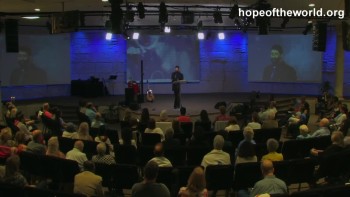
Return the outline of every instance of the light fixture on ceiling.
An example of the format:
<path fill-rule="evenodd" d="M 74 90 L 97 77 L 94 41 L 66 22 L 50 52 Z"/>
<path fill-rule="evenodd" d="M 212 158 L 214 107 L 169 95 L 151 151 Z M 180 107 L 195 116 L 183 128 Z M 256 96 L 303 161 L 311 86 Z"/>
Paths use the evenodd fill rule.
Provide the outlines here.
<path fill-rule="evenodd" d="M 140 19 L 146 18 L 145 17 L 145 10 L 144 6 L 142 2 L 139 2 L 137 8 L 138 14 Z"/>
<path fill-rule="evenodd" d="M 139 39 L 140 33 L 136 32 L 134 32 L 132 38 L 132 39 L 136 40 Z"/>
<path fill-rule="evenodd" d="M 198 32 L 197 36 L 199 40 L 203 40 L 205 37 L 205 36 L 203 32 Z"/>
<path fill-rule="evenodd" d="M 239 7 L 237 3 L 235 4 L 234 5 L 231 9 L 229 16 L 230 19 L 233 19 L 239 15 Z"/>
<path fill-rule="evenodd" d="M 38 19 L 41 17 L 37 16 L 22 16 L 21 18 L 32 20 L 34 19 Z"/>
<path fill-rule="evenodd" d="M 311 24 L 309 20 L 308 23 L 302 33 L 304 34 L 302 35 L 307 35 L 310 30 L 312 29 L 313 25 L 312 21 Z"/>
<path fill-rule="evenodd" d="M 311 3 L 307 6 L 311 7 L 315 7 L 315 4 L 313 3 Z"/>
<path fill-rule="evenodd" d="M 39 12 L 41 11 L 40 8 L 35 8 L 34 11 Z"/>
<path fill-rule="evenodd" d="M 289 17 L 283 17 L 283 20 L 281 24 L 281 28 L 284 29 L 285 29 L 287 24 L 289 21 Z"/>
<path fill-rule="evenodd" d="M 165 26 L 164 29 L 165 34 L 166 33 L 170 33 L 171 31 L 171 27 L 169 26 Z"/>
<path fill-rule="evenodd" d="M 213 13 L 214 21 L 216 23 L 223 23 L 222 15 L 219 9 L 221 8 L 218 7 L 216 11 Z"/>
<path fill-rule="evenodd" d="M 167 8 L 164 2 L 162 2 L 160 3 L 159 12 L 159 23 L 167 23 L 168 21 L 168 13 Z"/>
<path fill-rule="evenodd" d="M 113 36 L 113 34 L 109 32 L 107 32 L 105 36 L 106 41 L 107 40 L 111 40 Z"/>
<path fill-rule="evenodd" d="M 219 32 L 218 35 L 219 40 L 224 40 L 225 38 L 225 34 L 223 32 Z"/>

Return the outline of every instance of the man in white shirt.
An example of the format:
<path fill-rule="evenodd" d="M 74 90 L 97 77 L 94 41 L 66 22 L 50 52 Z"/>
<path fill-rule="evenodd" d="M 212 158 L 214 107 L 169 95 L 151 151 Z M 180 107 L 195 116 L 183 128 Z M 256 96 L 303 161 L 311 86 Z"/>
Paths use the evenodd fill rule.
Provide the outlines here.
<path fill-rule="evenodd" d="M 203 158 L 201 165 L 202 166 L 205 168 L 209 165 L 229 165 L 231 164 L 230 155 L 222 150 L 222 149 L 224 145 L 224 138 L 220 135 L 216 135 L 214 139 L 213 144 L 214 149 L 205 155 Z"/>
<path fill-rule="evenodd" d="M 81 171 L 83 170 L 83 166 L 84 162 L 88 160 L 85 153 L 82 152 L 84 147 L 84 143 L 81 141 L 79 140 L 74 143 L 74 148 L 68 152 L 67 151 L 66 158 L 72 160 L 77 161 L 77 162 L 79 166 Z"/>

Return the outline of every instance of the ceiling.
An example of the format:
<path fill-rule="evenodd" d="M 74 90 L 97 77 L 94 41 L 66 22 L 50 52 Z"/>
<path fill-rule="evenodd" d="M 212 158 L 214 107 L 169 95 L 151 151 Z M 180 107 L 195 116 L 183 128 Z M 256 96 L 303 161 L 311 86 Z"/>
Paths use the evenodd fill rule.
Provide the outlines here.
<path fill-rule="evenodd" d="M 109 2 L 103 2 L 100 0 L 0 0 L 0 18 L 19 18 L 20 16 L 38 14 L 33 10 L 36 8 L 40 8 L 41 12 L 38 13 L 46 13 L 76 10 L 90 12 L 96 11 L 110 14 L 109 13 L 111 10 Z M 323 10 L 333 10 L 344 9 L 344 0 L 267 0 L 273 7 L 287 9 L 309 9 L 309 3 L 315 3 L 315 8 L 323 8 Z M 166 6 L 189 6 L 189 10 L 198 5 L 201 6 L 213 6 L 213 11 L 215 6 L 226 7 L 226 12 L 229 12 L 230 8 L 234 2 L 238 2 L 240 7 L 247 7 L 257 2 L 258 0 L 165 0 Z M 226 16 L 223 17 L 225 23 L 221 24 L 214 24 L 212 14 L 195 14 L 195 21 L 203 21 L 203 26 L 210 25 L 223 26 L 234 25 L 234 21 Z M 92 16 L 86 16 L 86 26 L 104 26 L 105 22 L 108 18 L 107 14 L 99 14 Z M 148 16 L 146 7 L 146 19 L 139 19 L 136 14 L 135 21 L 129 25 L 158 25 L 158 16 Z M 44 25 L 48 20 L 48 14 L 38 20 L 30 20 L 20 19 L 20 25 Z M 299 27 L 304 26 L 308 19 L 299 19 L 291 19 L 287 27 Z M 127 1 L 135 5 L 140 1 L 142 1 L 144 5 L 149 5 L 158 6 L 161 0 L 133 0 L 135 1 Z M 180 16 L 169 14 L 169 25 L 181 25 L 181 20 Z M 282 19 L 273 20 L 271 26 L 280 26 L 281 21 Z"/>

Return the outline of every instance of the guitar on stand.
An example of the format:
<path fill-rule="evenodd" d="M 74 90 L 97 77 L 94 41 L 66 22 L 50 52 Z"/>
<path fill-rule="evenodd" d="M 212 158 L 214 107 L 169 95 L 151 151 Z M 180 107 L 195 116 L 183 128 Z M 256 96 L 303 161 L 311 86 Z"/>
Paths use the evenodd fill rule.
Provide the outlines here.
<path fill-rule="evenodd" d="M 155 98 L 153 92 L 151 88 L 150 90 L 148 79 L 147 82 L 148 87 L 146 93 L 147 93 L 146 98 L 147 101 L 149 102 L 153 102 Z"/>

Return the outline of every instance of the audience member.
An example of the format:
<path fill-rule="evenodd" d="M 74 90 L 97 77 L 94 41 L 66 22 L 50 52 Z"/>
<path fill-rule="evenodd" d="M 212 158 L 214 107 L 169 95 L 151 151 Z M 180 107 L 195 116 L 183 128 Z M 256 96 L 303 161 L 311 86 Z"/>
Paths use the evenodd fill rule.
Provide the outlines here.
<path fill-rule="evenodd" d="M 228 132 L 235 131 L 239 131 L 240 129 L 240 125 L 239 127 L 238 122 L 236 118 L 237 117 L 231 117 L 229 121 L 228 120 L 228 125 L 224 130 Z"/>
<path fill-rule="evenodd" d="M 235 163 L 235 164 L 251 162 L 257 162 L 257 157 L 255 151 L 254 145 L 249 141 L 243 141 L 243 142 L 240 147 L 238 151 L 237 157 Z"/>
<path fill-rule="evenodd" d="M 347 116 L 348 110 L 346 105 L 342 105 L 340 108 L 340 112 L 334 119 L 335 125 L 336 127 L 340 127 L 347 118 Z"/>
<path fill-rule="evenodd" d="M 78 133 L 75 133 L 72 137 L 72 139 L 76 139 L 83 140 L 93 141 L 93 140 L 89 133 L 89 126 L 87 122 L 82 122 L 79 126 L 79 128 L 77 132 Z"/>
<path fill-rule="evenodd" d="M 256 143 L 253 138 L 254 138 L 254 131 L 251 127 L 247 126 L 246 126 L 243 131 L 243 133 L 244 139 L 238 144 L 237 148 L 236 153 L 238 153 L 240 147 L 243 142 L 247 141 L 253 143 L 251 144 L 256 144 Z"/>
<path fill-rule="evenodd" d="M 59 148 L 59 142 L 57 137 L 51 137 L 48 141 L 48 149 L 47 147 L 46 155 L 51 156 L 62 158 L 65 158 L 65 154 L 60 151 Z"/>
<path fill-rule="evenodd" d="M 145 165 L 144 170 L 144 179 L 142 182 L 134 184 L 132 188 L 132 192 L 131 196 L 134 197 L 170 197 L 170 193 L 167 187 L 162 183 L 156 183 L 156 181 L 158 174 L 159 168 L 157 163 L 153 161 L 150 161 Z"/>
<path fill-rule="evenodd" d="M 111 155 L 106 153 L 107 148 L 105 143 L 102 142 L 98 144 L 96 148 L 97 154 L 92 157 L 92 161 L 95 163 L 102 163 L 110 165 L 110 164 L 114 164 L 116 163 L 114 157 Z"/>
<path fill-rule="evenodd" d="M 208 112 L 205 110 L 201 110 L 200 115 L 200 119 L 197 120 L 195 124 L 195 126 L 200 126 L 206 131 L 211 131 L 211 120 L 209 118 Z"/>
<path fill-rule="evenodd" d="M 188 182 L 186 187 L 181 187 L 178 194 L 179 197 L 208 197 L 208 192 L 206 188 L 206 183 L 204 171 L 202 167 L 196 167 L 192 172 L 189 178 L 188 177 Z"/>
<path fill-rule="evenodd" d="M 95 119 L 92 120 L 91 124 L 91 128 L 94 128 L 99 129 L 101 127 L 105 126 L 105 125 L 102 120 L 101 114 L 100 113 L 96 113 Z"/>
<path fill-rule="evenodd" d="M 304 124 L 299 127 L 300 135 L 298 135 L 296 139 L 298 140 L 310 138 L 312 136 L 309 134 L 309 130 L 307 126 L 307 125 Z"/>
<path fill-rule="evenodd" d="M 42 113 L 39 113 L 39 116 L 45 116 L 46 118 L 53 119 L 53 115 L 50 111 L 50 107 L 49 103 L 44 103 L 43 106 Z"/>
<path fill-rule="evenodd" d="M 8 127 L 1 129 L 0 134 L 0 145 L 4 146 L 13 147 L 15 146 L 15 141 L 12 140 L 12 132 L 10 128 Z"/>
<path fill-rule="evenodd" d="M 174 130 L 172 128 L 168 128 L 165 132 L 165 140 L 161 143 L 163 143 L 164 149 L 175 148 L 180 146 L 180 141 L 178 139 L 174 139 L 173 137 L 174 133 Z"/>
<path fill-rule="evenodd" d="M 156 133 L 160 134 L 161 138 L 161 141 L 164 141 L 164 135 L 163 131 L 159 128 L 157 127 L 156 129 L 156 123 L 154 119 L 152 117 L 150 120 L 149 118 L 148 126 L 145 130 L 144 134 L 145 133 Z"/>
<path fill-rule="evenodd" d="M 317 137 L 330 135 L 330 131 L 328 127 L 329 124 L 329 120 L 327 118 L 323 118 L 319 123 L 319 129 L 315 131 L 315 132 L 311 134 L 311 137 Z"/>
<path fill-rule="evenodd" d="M 140 119 L 139 124 L 144 125 L 148 125 L 150 118 L 150 116 L 148 108 L 143 108 L 142 110 Z"/>
<path fill-rule="evenodd" d="M 275 112 L 272 110 L 268 112 L 266 120 L 264 120 L 261 128 L 263 129 L 267 129 L 278 128 L 278 123 L 275 119 Z"/>
<path fill-rule="evenodd" d="M 253 129 L 261 129 L 261 124 L 259 122 L 259 117 L 257 112 L 254 112 L 252 115 L 252 122 L 248 123 L 247 126 L 251 127 Z"/>
<path fill-rule="evenodd" d="M 26 151 L 36 154 L 43 155 L 45 155 L 46 151 L 46 146 L 44 144 L 44 137 L 41 130 L 37 130 L 33 131 L 33 140 L 28 143 Z"/>
<path fill-rule="evenodd" d="M 77 129 L 75 124 L 71 122 L 67 123 L 66 127 L 62 134 L 62 137 L 71 138 L 76 135 Z"/>
<path fill-rule="evenodd" d="M 19 153 L 23 151 L 26 151 L 27 147 L 27 144 L 28 140 L 26 138 L 26 134 L 24 132 L 18 131 L 15 136 L 15 141 L 17 148 L 17 152 Z"/>
<path fill-rule="evenodd" d="M 149 162 L 153 161 L 153 162 L 157 163 L 159 167 L 172 167 L 172 165 L 170 161 L 165 157 L 164 158 L 164 153 L 163 144 L 161 143 L 157 143 L 154 148 L 154 153 L 155 157 L 152 158 Z"/>
<path fill-rule="evenodd" d="M 223 105 L 222 104 L 219 108 L 220 114 L 217 116 L 216 117 L 214 122 L 213 123 L 215 126 L 215 122 L 218 121 L 228 121 L 230 120 L 230 116 L 226 115 L 226 107 Z"/>
<path fill-rule="evenodd" d="M 84 145 L 83 141 L 77 140 L 74 144 L 74 148 L 68 152 L 67 151 L 66 158 L 67 159 L 73 160 L 77 162 L 81 170 L 83 170 L 83 163 L 88 160 L 85 153 L 83 153 Z"/>
<path fill-rule="evenodd" d="M 201 126 L 196 126 L 194 129 L 194 131 L 192 137 L 188 143 L 188 147 L 209 147 L 209 145 L 206 139 L 205 140 L 205 136 L 206 130 L 205 132 Z"/>
<path fill-rule="evenodd" d="M 97 114 L 98 114 L 97 110 L 93 104 L 92 102 L 88 102 L 86 105 L 85 114 L 89 119 L 91 123 L 94 119 L 95 120 Z"/>
<path fill-rule="evenodd" d="M 344 151 L 344 137 L 342 132 L 338 131 L 334 131 L 331 136 L 331 138 L 332 144 L 329 146 L 324 150 L 318 150 L 314 148 L 311 149 L 310 154 L 314 156 L 325 156 L 342 151 L 343 149 Z"/>
<path fill-rule="evenodd" d="M 181 107 L 180 110 L 180 116 L 177 117 L 177 119 L 180 123 L 183 122 L 191 122 L 191 118 L 187 115 L 186 114 L 186 109 L 185 107 Z"/>
<path fill-rule="evenodd" d="M 262 157 L 262 161 L 265 160 L 278 161 L 282 161 L 283 159 L 283 155 L 280 153 L 275 152 L 277 151 L 279 146 L 279 142 L 276 140 L 272 138 L 271 138 L 267 140 L 267 146 L 268 154 L 267 154 Z"/>
<path fill-rule="evenodd" d="M 180 123 L 177 119 L 174 119 L 172 122 L 172 127 L 174 131 L 174 134 L 180 134 L 184 133 L 183 129 L 181 128 Z"/>
<path fill-rule="evenodd" d="M 350 136 L 346 136 L 345 138 L 344 136 L 344 150 L 345 150 L 349 151 L 350 149 Z"/>
<path fill-rule="evenodd" d="M 158 121 L 159 122 L 171 122 L 171 120 L 168 116 L 167 109 L 166 111 L 165 109 L 161 111 L 160 114 Z"/>
<path fill-rule="evenodd" d="M 3 177 L 3 182 L 13 186 L 22 187 L 28 186 L 28 183 L 26 179 L 20 172 L 20 160 L 19 156 L 15 155 L 12 155 L 6 159 L 5 174 L 4 179 Z"/>
<path fill-rule="evenodd" d="M 135 146 L 136 149 L 137 147 L 136 141 L 133 138 L 133 134 L 130 128 L 128 127 L 126 127 L 122 129 L 121 134 L 121 138 L 123 138 L 119 140 L 119 144 L 122 145 L 131 145 Z"/>
<path fill-rule="evenodd" d="M 222 150 L 222 149 L 224 145 L 224 138 L 220 135 L 216 135 L 214 139 L 213 144 L 214 149 L 210 152 L 206 154 L 203 158 L 201 165 L 202 166 L 205 168 L 209 165 L 229 165 L 231 164 L 230 155 Z"/>
<path fill-rule="evenodd" d="M 276 178 L 274 174 L 274 169 L 273 164 L 271 160 L 263 160 L 261 164 L 261 170 L 264 177 L 265 178 L 261 180 L 256 183 L 253 188 L 250 195 L 251 197 L 255 197 L 259 195 L 267 193 L 270 194 L 288 194 L 288 190 L 285 182 L 280 179 Z"/>
<path fill-rule="evenodd" d="M 74 193 L 82 194 L 88 196 L 90 196 L 103 197 L 104 195 L 102 184 L 102 177 L 97 175 L 94 173 L 95 169 L 95 166 L 93 162 L 89 161 L 86 161 L 83 163 L 84 171 L 74 176 Z"/>

